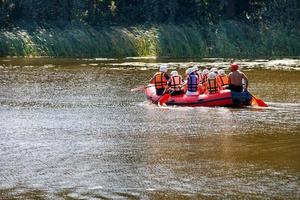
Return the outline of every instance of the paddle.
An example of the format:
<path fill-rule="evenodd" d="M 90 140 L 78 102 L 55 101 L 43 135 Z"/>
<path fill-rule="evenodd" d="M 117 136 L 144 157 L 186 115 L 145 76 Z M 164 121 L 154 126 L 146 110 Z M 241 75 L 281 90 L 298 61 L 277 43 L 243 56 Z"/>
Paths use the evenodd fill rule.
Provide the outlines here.
<path fill-rule="evenodd" d="M 268 107 L 268 105 L 261 99 L 253 95 L 249 92 L 248 93 L 252 96 L 252 100 L 251 104 L 253 105 L 257 105 L 261 107 Z"/>
<path fill-rule="evenodd" d="M 130 90 L 131 92 L 142 91 L 147 87 L 143 85 L 139 86 L 138 86 L 134 88 L 133 88 Z"/>
<path fill-rule="evenodd" d="M 143 91 L 147 88 L 150 87 L 154 86 L 151 84 L 146 86 L 145 85 L 141 85 L 131 89 L 130 91 L 132 92 Z"/>

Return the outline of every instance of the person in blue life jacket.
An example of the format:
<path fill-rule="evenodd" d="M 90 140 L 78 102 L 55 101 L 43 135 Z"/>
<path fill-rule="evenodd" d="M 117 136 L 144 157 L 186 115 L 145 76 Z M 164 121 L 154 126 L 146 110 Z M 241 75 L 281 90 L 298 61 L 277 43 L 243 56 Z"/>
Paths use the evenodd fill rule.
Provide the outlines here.
<path fill-rule="evenodd" d="M 166 93 L 168 90 L 171 96 L 180 95 L 184 94 L 184 88 L 183 90 L 184 81 L 182 80 L 182 76 L 177 73 L 179 72 L 175 71 L 172 71 L 171 74 L 171 76 L 168 82 L 168 85 L 166 89 L 165 90 Z"/>
<path fill-rule="evenodd" d="M 198 76 L 193 73 L 193 68 L 189 68 L 187 72 L 188 73 L 187 82 L 187 90 L 186 95 L 190 96 L 195 95 L 199 95 L 198 88 L 199 81 Z"/>

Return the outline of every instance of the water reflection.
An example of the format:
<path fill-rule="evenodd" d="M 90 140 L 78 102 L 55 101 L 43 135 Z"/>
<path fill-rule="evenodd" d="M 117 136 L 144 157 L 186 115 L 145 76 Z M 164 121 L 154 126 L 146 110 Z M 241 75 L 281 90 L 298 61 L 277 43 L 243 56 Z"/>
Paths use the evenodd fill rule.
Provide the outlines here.
<path fill-rule="evenodd" d="M 1 63 L 0 74 L 0 129 L 0 199 L 18 198 L 23 199 L 80 199 L 103 198 L 153 199 L 228 198 L 286 198 L 295 199 L 299 197 L 300 149 L 299 125 L 300 117 L 299 72 L 259 70 L 251 70 L 246 73 L 251 78 L 250 90 L 271 104 L 268 109 L 249 108 L 243 109 L 221 108 L 184 108 L 176 107 L 160 108 L 146 102 L 143 93 L 130 93 L 129 90 L 146 82 L 156 70 L 143 67 L 111 67 L 110 62 L 118 63 L 118 61 L 100 60 L 39 60 L 22 62 L 13 60 Z M 290 92 L 285 89 L 288 82 L 296 89 Z M 183 73 L 184 68 L 178 70 Z"/>

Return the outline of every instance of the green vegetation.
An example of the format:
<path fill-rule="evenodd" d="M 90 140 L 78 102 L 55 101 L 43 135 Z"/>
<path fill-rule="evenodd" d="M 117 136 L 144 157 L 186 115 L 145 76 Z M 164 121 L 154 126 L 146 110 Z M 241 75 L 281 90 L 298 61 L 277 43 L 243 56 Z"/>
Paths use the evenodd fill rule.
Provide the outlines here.
<path fill-rule="evenodd" d="M 233 0 L 206 0 L 202 1 L 194 0 L 168 0 L 164 1 L 152 0 L 52 0 L 1 0 L 0 5 L 0 56 L 34 56 L 93 57 L 158 56 L 181 57 L 248 57 L 293 56 L 300 56 L 300 27 L 298 18 L 300 13 L 299 2 L 295 0 L 247 0 L 243 1 Z"/>

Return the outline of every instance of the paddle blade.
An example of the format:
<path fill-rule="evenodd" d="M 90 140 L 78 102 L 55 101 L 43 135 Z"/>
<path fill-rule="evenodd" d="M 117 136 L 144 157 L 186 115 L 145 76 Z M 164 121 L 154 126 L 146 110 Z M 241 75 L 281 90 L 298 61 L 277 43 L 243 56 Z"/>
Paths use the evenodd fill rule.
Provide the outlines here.
<path fill-rule="evenodd" d="M 139 86 L 130 90 L 131 92 L 144 91 L 145 87 L 146 86 L 141 85 L 143 86 Z"/>
<path fill-rule="evenodd" d="M 252 96 L 251 105 L 252 106 L 258 106 L 258 104 L 255 98 L 253 97 Z"/>
<path fill-rule="evenodd" d="M 165 94 L 159 99 L 158 103 L 160 106 L 166 103 L 170 97 L 170 95 L 171 94 L 167 93 Z"/>
<path fill-rule="evenodd" d="M 255 98 L 255 102 L 256 101 L 258 106 L 263 107 L 268 107 L 268 106 L 263 100 L 258 98 L 259 97 L 253 96 Z"/>

